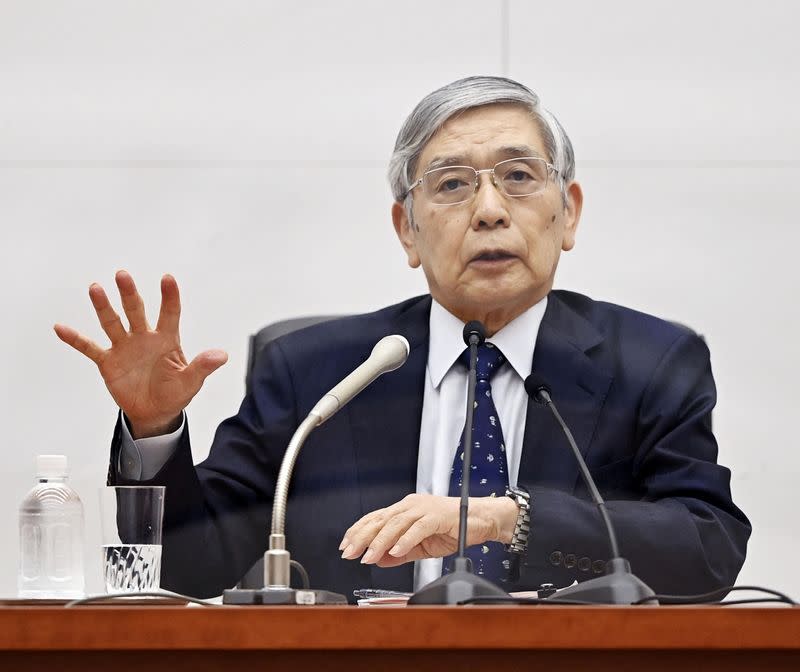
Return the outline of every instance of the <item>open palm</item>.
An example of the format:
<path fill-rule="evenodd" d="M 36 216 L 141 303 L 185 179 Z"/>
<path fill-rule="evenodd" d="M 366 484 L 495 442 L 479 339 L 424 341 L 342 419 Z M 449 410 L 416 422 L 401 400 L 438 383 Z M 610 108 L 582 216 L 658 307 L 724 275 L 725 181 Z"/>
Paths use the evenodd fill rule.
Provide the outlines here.
<path fill-rule="evenodd" d="M 227 361 L 227 354 L 219 350 L 206 350 L 188 363 L 180 345 L 179 326 L 181 307 L 177 283 L 171 275 L 165 275 L 161 281 L 162 302 L 157 325 L 153 330 L 147 322 L 143 301 L 137 290 L 132 277 L 125 271 L 119 271 L 115 278 L 129 326 L 127 331 L 100 284 L 90 285 L 89 294 L 102 328 L 111 341 L 111 348 L 105 349 L 68 326 L 57 324 L 54 328 L 59 338 L 95 362 L 112 397 L 128 418 L 136 438 L 160 434 L 170 430 L 183 410 L 201 387 L 206 377 Z"/>

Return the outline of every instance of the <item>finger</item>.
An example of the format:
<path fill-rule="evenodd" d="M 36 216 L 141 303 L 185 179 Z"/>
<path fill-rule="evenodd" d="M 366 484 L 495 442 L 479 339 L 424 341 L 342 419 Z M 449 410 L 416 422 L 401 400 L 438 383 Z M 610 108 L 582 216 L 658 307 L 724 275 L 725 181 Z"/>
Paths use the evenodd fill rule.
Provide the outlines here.
<path fill-rule="evenodd" d="M 127 333 L 117 313 L 111 305 L 107 296 L 103 288 L 98 283 L 93 283 L 89 289 L 89 295 L 101 326 L 106 334 L 113 345 L 123 339 Z"/>
<path fill-rule="evenodd" d="M 424 554 L 420 553 L 418 557 L 405 556 L 398 558 L 386 554 L 376 561 L 374 564 L 379 567 L 384 568 L 392 568 L 406 563 L 412 561 L 423 558 Z"/>
<path fill-rule="evenodd" d="M 342 541 L 339 544 L 339 550 L 343 551 L 342 556 L 343 558 L 348 559 L 351 552 L 352 541 L 360 532 L 364 525 L 375 519 L 377 513 L 378 513 L 383 509 L 380 509 L 360 518 L 347 529 L 342 537 Z"/>
<path fill-rule="evenodd" d="M 377 520 L 386 518 L 387 508 L 377 509 L 363 516 L 357 521 L 346 531 L 345 535 L 348 536 L 355 534 L 363 526 L 371 523 Z"/>
<path fill-rule="evenodd" d="M 55 333 L 61 340 L 89 358 L 98 365 L 104 354 L 104 350 L 98 345 L 75 330 L 65 325 L 57 324 L 53 326 Z"/>
<path fill-rule="evenodd" d="M 173 333 L 177 337 L 179 330 L 179 321 L 181 310 L 180 298 L 178 286 L 175 279 L 172 275 L 166 274 L 161 278 L 161 307 L 156 329 L 161 332 L 166 332 Z"/>
<path fill-rule="evenodd" d="M 124 311 L 128 319 L 131 332 L 136 332 L 147 331 L 149 328 L 146 318 L 143 300 L 137 290 L 132 277 L 127 271 L 121 270 L 116 273 L 115 279 L 120 295 Z"/>
<path fill-rule="evenodd" d="M 405 516 L 399 516 L 389 519 L 378 532 L 370 543 L 368 548 L 361 561 L 364 564 L 369 564 L 378 560 L 385 555 L 387 551 L 395 546 L 397 542 L 408 529 L 419 522 L 415 517 L 407 515 Z"/>
<path fill-rule="evenodd" d="M 353 559 L 361 555 L 366 549 L 383 526 L 387 519 L 384 514 L 384 510 L 378 510 L 365 516 L 352 526 L 345 535 L 349 543 L 344 550 L 341 557 L 345 559 Z"/>
<path fill-rule="evenodd" d="M 388 549 L 387 554 L 392 557 L 402 557 L 411 554 L 424 540 L 433 535 L 439 533 L 438 526 L 435 520 L 428 516 L 417 520 L 405 530 L 403 534 L 399 535 L 392 547 Z"/>
<path fill-rule="evenodd" d="M 389 568 L 398 566 L 408 562 L 412 562 L 423 559 L 427 559 L 433 556 L 425 552 L 422 546 L 417 546 L 412 549 L 411 552 L 405 555 L 396 557 L 388 554 L 385 554 L 373 564 L 383 568 Z"/>
<path fill-rule="evenodd" d="M 344 534 L 338 550 L 344 550 L 351 543 L 351 539 L 356 537 L 360 532 L 364 526 L 369 524 L 380 518 L 384 517 L 385 509 L 378 509 L 367 514 L 354 523 Z"/>
<path fill-rule="evenodd" d="M 409 553 L 401 556 L 393 556 L 388 553 L 374 563 L 380 567 L 394 567 L 409 562 L 413 562 L 418 560 L 442 557 L 454 554 L 458 547 L 456 542 L 451 550 L 446 547 L 442 547 L 441 550 L 433 554 L 426 550 L 424 546 L 420 545 L 413 547 Z"/>
<path fill-rule="evenodd" d="M 194 381 L 195 385 L 198 389 L 209 375 L 226 363 L 228 359 L 227 353 L 221 350 L 214 349 L 201 352 L 191 361 L 186 370 L 186 375 L 190 376 Z"/>

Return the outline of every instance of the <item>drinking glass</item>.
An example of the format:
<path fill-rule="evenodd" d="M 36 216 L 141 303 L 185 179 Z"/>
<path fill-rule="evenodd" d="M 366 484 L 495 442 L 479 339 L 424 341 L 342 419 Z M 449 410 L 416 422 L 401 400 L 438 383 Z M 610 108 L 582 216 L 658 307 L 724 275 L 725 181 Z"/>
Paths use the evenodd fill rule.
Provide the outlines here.
<path fill-rule="evenodd" d="M 102 531 L 102 559 L 106 593 L 114 593 L 154 591 L 159 590 L 162 546 L 162 526 L 165 490 L 165 486 L 112 486 L 99 489 Z"/>

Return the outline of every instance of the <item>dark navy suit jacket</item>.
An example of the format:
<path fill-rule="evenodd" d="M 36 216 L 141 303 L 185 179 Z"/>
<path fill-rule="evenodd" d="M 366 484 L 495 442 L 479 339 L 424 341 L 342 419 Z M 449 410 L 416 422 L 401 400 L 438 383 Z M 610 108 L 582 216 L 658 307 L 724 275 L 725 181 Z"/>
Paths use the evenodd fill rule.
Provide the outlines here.
<path fill-rule="evenodd" d="M 365 359 L 378 339 L 393 332 L 404 335 L 412 345 L 407 364 L 383 376 L 309 437 L 297 462 L 289 495 L 286 530 L 288 549 L 308 570 L 313 586 L 351 595 L 355 587 L 381 587 L 407 591 L 412 589 L 413 563 L 388 570 L 341 559 L 337 548 L 345 530 L 365 513 L 390 505 L 415 490 L 431 298 L 424 295 L 373 313 L 312 326 L 273 341 L 260 358 L 252 390 L 243 401 L 238 414 L 219 425 L 208 459 L 193 468 L 187 429 L 178 450 L 150 482 L 166 485 L 162 586 L 180 592 L 208 597 L 234 584 L 266 548 L 276 475 L 285 449 L 295 428 L 321 396 Z M 696 334 L 651 316 L 568 292 L 552 291 L 538 336 L 532 367 L 550 383 L 555 400 L 608 503 L 623 555 L 631 562 L 634 572 L 659 593 L 700 593 L 733 583 L 743 563 L 751 525 L 731 500 L 729 470 L 717 464 L 717 447 L 710 422 L 716 396 L 707 347 Z M 532 533 L 516 589 L 532 589 L 544 582 L 564 585 L 594 577 L 609 554 L 607 537 L 559 426 L 546 408 L 529 401 L 518 479 L 532 494 Z M 112 447 L 112 464 L 116 464 L 120 443 L 118 425 Z"/>

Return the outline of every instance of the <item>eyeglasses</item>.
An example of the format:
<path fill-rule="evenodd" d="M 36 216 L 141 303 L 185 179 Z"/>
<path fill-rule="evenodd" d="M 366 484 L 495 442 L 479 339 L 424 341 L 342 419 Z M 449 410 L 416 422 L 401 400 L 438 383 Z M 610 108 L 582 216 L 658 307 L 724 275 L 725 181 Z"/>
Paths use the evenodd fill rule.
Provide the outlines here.
<path fill-rule="evenodd" d="M 489 172 L 492 183 L 504 195 L 515 198 L 530 196 L 540 192 L 546 188 L 550 173 L 559 174 L 555 167 L 543 159 L 536 157 L 522 157 L 501 161 L 492 168 L 479 170 L 469 166 L 449 166 L 433 169 L 424 173 L 420 179 L 410 186 L 405 196 L 418 186 L 422 186 L 424 195 L 436 204 L 455 205 L 470 200 L 478 191 L 480 174 Z"/>

